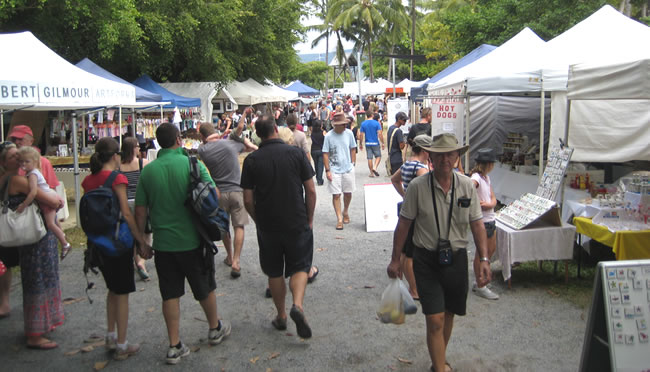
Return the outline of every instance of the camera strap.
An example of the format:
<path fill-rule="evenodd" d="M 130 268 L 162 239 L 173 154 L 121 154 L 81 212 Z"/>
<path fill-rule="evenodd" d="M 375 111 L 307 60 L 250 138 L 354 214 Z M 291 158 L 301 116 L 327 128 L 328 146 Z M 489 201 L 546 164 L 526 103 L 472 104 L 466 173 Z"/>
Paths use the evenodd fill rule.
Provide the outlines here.
<path fill-rule="evenodd" d="M 441 236 L 439 226 L 437 208 L 435 193 L 435 186 L 433 176 L 433 170 L 430 173 L 430 183 L 431 189 L 435 220 L 439 238 L 440 240 Z M 456 175 L 452 174 L 451 199 L 448 217 L 448 224 L 447 239 L 449 239 L 450 229 L 453 210 L 455 190 L 455 176 Z"/>

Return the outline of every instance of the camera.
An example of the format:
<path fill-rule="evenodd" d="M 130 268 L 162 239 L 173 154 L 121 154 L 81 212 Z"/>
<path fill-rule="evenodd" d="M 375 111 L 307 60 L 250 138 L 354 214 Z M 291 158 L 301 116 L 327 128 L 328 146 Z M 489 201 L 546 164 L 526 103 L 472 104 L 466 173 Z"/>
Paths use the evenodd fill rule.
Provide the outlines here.
<path fill-rule="evenodd" d="M 452 264 L 452 253 L 453 253 L 450 241 L 446 239 L 439 238 L 437 247 L 438 255 L 438 261 L 439 265 L 443 266 L 447 266 Z"/>

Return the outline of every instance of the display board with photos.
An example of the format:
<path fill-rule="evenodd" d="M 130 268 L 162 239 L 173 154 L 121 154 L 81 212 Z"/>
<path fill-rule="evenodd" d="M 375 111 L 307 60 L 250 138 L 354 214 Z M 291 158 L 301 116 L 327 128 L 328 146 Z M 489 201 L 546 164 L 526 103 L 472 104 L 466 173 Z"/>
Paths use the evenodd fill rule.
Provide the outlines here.
<path fill-rule="evenodd" d="M 526 193 L 517 200 L 497 212 L 496 219 L 500 222 L 516 230 L 520 230 L 543 218 L 548 215 L 550 218 L 552 213 L 553 221 L 549 221 L 554 225 L 561 225 L 561 221 L 556 221 L 555 214 L 559 220 L 559 213 L 555 202 L 530 193 Z"/>
<path fill-rule="evenodd" d="M 648 371 L 648 352 L 650 348 L 650 260 L 599 262 L 595 276 L 592 303 L 586 328 L 580 367 L 579 371 Z"/>
<path fill-rule="evenodd" d="M 546 165 L 540 183 L 535 194 L 546 199 L 555 200 L 560 188 L 572 155 L 573 149 L 565 146 L 561 148 L 557 147 L 552 147 L 549 151 Z"/>

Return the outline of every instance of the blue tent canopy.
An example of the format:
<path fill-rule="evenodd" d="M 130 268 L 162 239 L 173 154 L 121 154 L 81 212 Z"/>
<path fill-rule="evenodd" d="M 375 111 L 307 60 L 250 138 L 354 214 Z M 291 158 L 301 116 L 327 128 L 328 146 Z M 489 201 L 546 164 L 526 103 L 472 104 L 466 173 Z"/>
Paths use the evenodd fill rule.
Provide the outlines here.
<path fill-rule="evenodd" d="M 431 84 L 436 82 L 447 76 L 457 70 L 475 61 L 488 54 L 497 47 L 492 45 L 487 44 L 483 44 L 478 47 L 466 55 L 443 70 L 430 79 L 423 84 Z"/>
<path fill-rule="evenodd" d="M 88 72 L 101 77 L 117 82 L 130 85 L 135 88 L 136 98 L 136 102 L 158 102 L 162 101 L 162 95 L 154 93 L 134 85 L 104 69 L 88 58 L 85 58 L 77 63 L 76 66 Z"/>
<path fill-rule="evenodd" d="M 158 84 L 145 74 L 133 81 L 133 84 L 147 90 L 161 95 L 163 101 L 168 101 L 172 103 L 163 107 L 166 108 L 172 108 L 177 107 L 181 108 L 196 107 L 201 107 L 201 100 L 198 98 L 190 98 L 177 95 L 167 90 Z"/>
<path fill-rule="evenodd" d="M 306 85 L 299 80 L 296 80 L 288 86 L 285 89 L 296 92 L 298 92 L 299 96 L 303 96 L 303 95 L 307 96 L 318 95 L 320 92 L 317 90 Z"/>

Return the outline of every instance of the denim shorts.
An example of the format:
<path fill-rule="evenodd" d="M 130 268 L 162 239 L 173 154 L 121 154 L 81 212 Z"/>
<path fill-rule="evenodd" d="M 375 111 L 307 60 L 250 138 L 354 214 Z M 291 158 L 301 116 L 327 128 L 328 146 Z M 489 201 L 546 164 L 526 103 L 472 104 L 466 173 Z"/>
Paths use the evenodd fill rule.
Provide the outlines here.
<path fill-rule="evenodd" d="M 381 149 L 380 145 L 367 145 L 366 147 L 367 159 L 370 160 L 374 158 L 381 158 Z"/>

